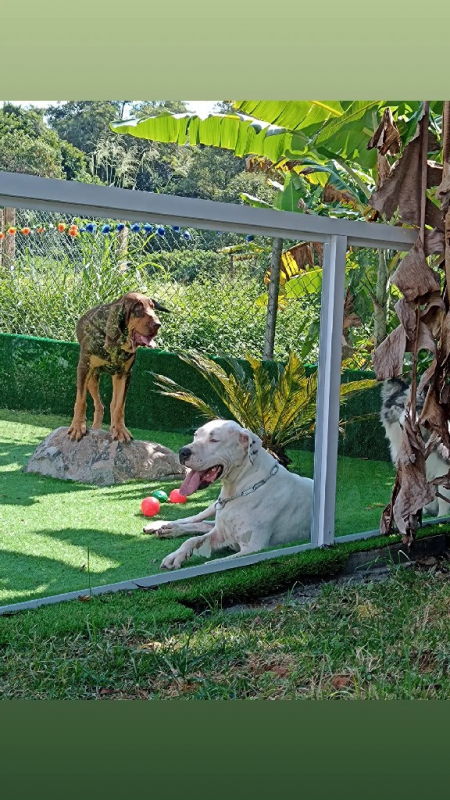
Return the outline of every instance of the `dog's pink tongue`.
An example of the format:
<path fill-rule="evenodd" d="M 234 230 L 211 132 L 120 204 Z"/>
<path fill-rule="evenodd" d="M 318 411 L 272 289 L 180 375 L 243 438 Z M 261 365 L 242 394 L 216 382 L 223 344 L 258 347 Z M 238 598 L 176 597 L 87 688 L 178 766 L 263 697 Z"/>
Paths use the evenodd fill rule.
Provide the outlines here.
<path fill-rule="evenodd" d="M 156 347 L 156 344 L 151 336 L 145 336 L 140 334 L 136 334 L 135 336 L 135 340 L 138 345 L 154 348 Z"/>
<path fill-rule="evenodd" d="M 189 470 L 184 480 L 179 489 L 180 494 L 186 497 L 194 493 L 199 487 L 201 480 L 201 473 Z"/>

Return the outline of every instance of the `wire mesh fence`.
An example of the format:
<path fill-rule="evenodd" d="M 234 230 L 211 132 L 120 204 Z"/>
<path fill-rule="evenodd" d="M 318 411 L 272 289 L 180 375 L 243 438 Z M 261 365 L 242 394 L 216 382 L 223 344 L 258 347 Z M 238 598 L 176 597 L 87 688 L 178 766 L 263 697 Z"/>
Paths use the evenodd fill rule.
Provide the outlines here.
<path fill-rule="evenodd" d="M 266 237 L 155 225 L 76 217 L 39 211 L 4 209 L 0 214 L 0 331 L 74 341 L 76 321 L 85 311 L 98 304 L 111 301 L 127 291 L 139 291 L 154 297 L 173 312 L 165 318 L 158 343 L 167 351 L 175 348 L 194 349 L 209 355 L 231 354 L 237 357 L 249 356 L 285 359 L 291 349 L 310 363 L 317 361 L 320 306 L 322 247 L 301 242 L 283 241 L 279 277 L 275 289 L 275 307 L 269 315 L 268 304 L 274 241 Z M 274 327 L 273 345 L 267 353 L 268 324 Z"/>

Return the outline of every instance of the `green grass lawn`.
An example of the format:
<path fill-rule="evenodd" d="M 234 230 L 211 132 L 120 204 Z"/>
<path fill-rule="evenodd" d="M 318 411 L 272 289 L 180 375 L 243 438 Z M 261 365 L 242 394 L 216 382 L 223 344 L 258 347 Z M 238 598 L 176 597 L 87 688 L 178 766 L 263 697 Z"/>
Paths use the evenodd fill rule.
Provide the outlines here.
<path fill-rule="evenodd" d="M 317 598 L 303 606 L 291 607 L 288 597 L 272 611 L 260 610 L 226 614 L 218 603 L 200 613 L 175 602 L 176 584 L 152 592 L 138 591 L 94 598 L 90 603 L 64 603 L 0 619 L 0 696 L 4 699 L 450 699 L 450 570 L 416 568 L 395 570 L 387 582 L 353 586 L 325 585 Z M 199 600 L 207 585 L 217 591 L 221 576 L 210 576 L 185 582 L 185 601 Z M 254 566 L 241 570 L 247 575 L 259 571 Z M 273 564 L 265 564 L 265 572 L 275 575 Z"/>
<path fill-rule="evenodd" d="M 22 468 L 42 439 L 53 429 L 71 422 L 65 418 L 2 410 L 0 417 L 0 605 L 145 576 L 159 572 L 159 564 L 164 556 L 180 545 L 181 539 L 159 540 L 142 534 L 143 517 L 140 511 L 140 501 L 157 487 L 168 491 L 180 485 L 179 481 L 162 483 L 134 482 L 120 486 L 100 488 L 23 473 Z M 377 528 L 381 509 L 388 502 L 394 472 L 388 463 L 341 457 L 339 461 L 337 511 L 337 534 L 342 535 Z M 192 496 L 182 507 L 164 503 L 159 516 L 169 519 L 197 513 L 217 496 L 218 486 Z M 177 451 L 187 438 L 178 434 L 131 429 L 135 438 L 157 441 Z M 312 478 L 313 454 L 291 450 L 294 470 Z M 190 566 L 205 560 L 197 558 L 189 561 Z"/>

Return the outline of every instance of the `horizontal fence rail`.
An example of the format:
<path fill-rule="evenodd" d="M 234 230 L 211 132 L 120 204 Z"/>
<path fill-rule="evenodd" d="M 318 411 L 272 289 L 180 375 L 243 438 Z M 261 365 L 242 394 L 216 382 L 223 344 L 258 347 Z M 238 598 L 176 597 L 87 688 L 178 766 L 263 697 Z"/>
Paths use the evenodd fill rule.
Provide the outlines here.
<path fill-rule="evenodd" d="M 307 241 L 327 242 L 332 235 L 345 235 L 350 246 L 382 248 L 403 251 L 409 250 L 417 238 L 417 232 L 389 225 L 336 219 L 330 217 L 254 208 L 246 206 L 124 189 L 114 188 L 5 172 L 0 172 L 0 205 L 111 218 L 165 223 L 206 229 L 258 234 L 274 237 L 303 239 Z"/>

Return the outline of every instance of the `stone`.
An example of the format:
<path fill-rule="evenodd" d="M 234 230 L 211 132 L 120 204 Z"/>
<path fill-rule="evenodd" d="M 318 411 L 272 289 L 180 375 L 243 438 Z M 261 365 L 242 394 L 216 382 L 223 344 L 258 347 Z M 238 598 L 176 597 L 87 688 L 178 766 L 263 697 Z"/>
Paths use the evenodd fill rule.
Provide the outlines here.
<path fill-rule="evenodd" d="M 72 442 L 69 437 L 67 427 L 59 427 L 53 431 L 40 443 L 24 468 L 24 472 L 30 472 L 64 480 L 71 480 L 101 486 L 120 484 L 133 480 L 157 481 L 184 478 L 186 470 L 179 462 L 177 455 L 171 450 L 158 443 L 136 440 L 126 443 L 120 443 L 112 438 L 108 431 L 100 429 L 89 429 L 85 436 L 78 442 Z"/>

